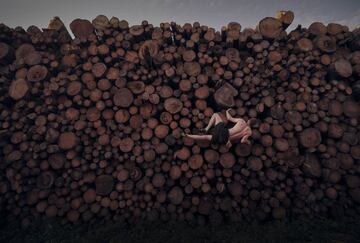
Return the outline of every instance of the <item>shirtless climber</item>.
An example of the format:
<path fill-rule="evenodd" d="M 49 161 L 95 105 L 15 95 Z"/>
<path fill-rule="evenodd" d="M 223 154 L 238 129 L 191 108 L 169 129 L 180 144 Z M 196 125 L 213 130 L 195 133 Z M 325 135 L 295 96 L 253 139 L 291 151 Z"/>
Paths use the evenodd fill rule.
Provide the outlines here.
<path fill-rule="evenodd" d="M 218 113 L 214 113 L 211 118 L 208 125 L 204 130 L 206 134 L 212 126 L 215 126 L 211 134 L 196 135 L 188 134 L 183 134 L 183 136 L 189 137 L 195 140 L 206 140 L 211 141 L 212 144 L 225 144 L 229 148 L 231 147 L 233 142 L 240 140 L 242 143 L 246 143 L 250 144 L 250 141 L 247 139 L 252 135 L 252 131 L 249 124 L 250 119 L 247 123 L 244 119 L 240 118 L 236 118 L 232 117 L 230 113 L 230 108 L 226 112 L 226 117 L 228 121 L 235 123 L 235 124 L 231 129 L 227 129 L 224 122 L 221 117 Z"/>

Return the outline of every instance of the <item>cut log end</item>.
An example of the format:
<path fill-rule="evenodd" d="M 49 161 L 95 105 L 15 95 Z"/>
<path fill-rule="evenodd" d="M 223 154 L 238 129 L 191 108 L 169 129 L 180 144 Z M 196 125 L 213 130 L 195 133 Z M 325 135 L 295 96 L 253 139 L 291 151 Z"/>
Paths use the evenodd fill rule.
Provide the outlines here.
<path fill-rule="evenodd" d="M 95 183 L 96 193 L 99 195 L 105 196 L 109 194 L 113 190 L 114 182 L 112 177 L 108 175 L 101 175 L 96 178 Z"/>
<path fill-rule="evenodd" d="M 277 38 L 280 34 L 282 30 L 282 22 L 279 20 L 275 18 L 271 17 L 267 17 L 263 19 L 262 19 L 259 24 L 259 30 L 262 36 L 263 36 L 268 39 L 273 39 Z"/>
<path fill-rule="evenodd" d="M 115 93 L 113 98 L 114 102 L 115 105 L 120 107 L 125 108 L 129 107 L 133 102 L 134 98 L 132 93 L 129 89 L 125 88 L 118 89 Z"/>
<path fill-rule="evenodd" d="M 12 82 L 9 88 L 9 95 L 12 99 L 17 100 L 23 99 L 29 90 L 29 85 L 26 80 L 22 79 L 18 79 L 13 81 Z"/>
<path fill-rule="evenodd" d="M 83 19 L 74 19 L 70 24 L 70 28 L 73 33 L 75 37 L 81 40 L 87 40 L 90 35 L 93 34 L 94 30 L 94 27 L 90 21 Z"/>
<path fill-rule="evenodd" d="M 222 87 L 217 90 L 214 95 L 214 98 L 216 102 L 219 106 L 229 107 L 233 107 L 235 104 L 234 96 L 236 96 L 238 95 L 238 91 L 231 85 L 229 83 L 225 83 Z"/>
<path fill-rule="evenodd" d="M 318 129 L 312 128 L 307 128 L 301 132 L 299 136 L 299 140 L 301 145 L 307 148 L 312 148 L 317 146 L 321 143 L 322 139 L 321 134 Z"/>

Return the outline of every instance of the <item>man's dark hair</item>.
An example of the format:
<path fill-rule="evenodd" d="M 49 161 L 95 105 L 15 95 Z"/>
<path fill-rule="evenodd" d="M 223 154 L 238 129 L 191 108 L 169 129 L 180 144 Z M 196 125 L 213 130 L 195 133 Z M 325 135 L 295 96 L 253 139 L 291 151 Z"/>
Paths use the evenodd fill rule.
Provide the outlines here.
<path fill-rule="evenodd" d="M 219 122 L 214 128 L 212 134 L 211 143 L 214 144 L 223 144 L 227 143 L 227 142 L 229 138 L 229 130 L 228 130 L 223 122 Z"/>

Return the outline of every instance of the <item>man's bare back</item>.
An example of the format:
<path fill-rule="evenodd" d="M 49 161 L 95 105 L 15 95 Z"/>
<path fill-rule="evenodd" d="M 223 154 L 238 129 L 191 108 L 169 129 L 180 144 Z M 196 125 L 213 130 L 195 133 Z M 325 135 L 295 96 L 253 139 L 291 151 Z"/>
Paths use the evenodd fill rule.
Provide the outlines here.
<path fill-rule="evenodd" d="M 229 108 L 226 112 L 226 116 L 228 120 L 235 123 L 234 127 L 233 127 L 229 129 L 230 137 L 231 138 L 229 138 L 231 142 L 241 139 L 241 143 L 250 143 L 248 140 L 252 133 L 251 129 L 249 125 L 244 119 L 240 118 L 233 118 L 229 112 L 230 109 Z"/>

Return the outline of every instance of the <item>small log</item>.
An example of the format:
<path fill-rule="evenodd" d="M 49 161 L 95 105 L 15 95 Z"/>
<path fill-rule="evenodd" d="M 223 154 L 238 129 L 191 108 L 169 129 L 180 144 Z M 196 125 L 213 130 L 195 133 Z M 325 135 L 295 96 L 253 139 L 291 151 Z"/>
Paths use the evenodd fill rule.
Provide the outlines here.
<path fill-rule="evenodd" d="M 290 111 L 288 112 L 287 112 L 285 116 L 287 121 L 294 125 L 301 125 L 303 120 L 301 113 L 296 111 Z M 276 130 L 277 128 L 277 130 L 282 129 L 277 127 L 273 128 Z"/>
<path fill-rule="evenodd" d="M 130 138 L 126 138 L 122 139 L 119 145 L 120 150 L 125 153 L 129 152 L 133 149 L 134 143 L 134 141 Z"/>
<path fill-rule="evenodd" d="M 191 155 L 191 151 L 186 147 L 182 147 L 181 149 L 176 151 L 174 155 L 175 156 L 181 160 L 188 160 Z"/>
<path fill-rule="evenodd" d="M 299 141 L 302 146 L 306 148 L 312 148 L 317 146 L 321 143 L 322 139 L 321 133 L 317 129 L 313 128 L 308 128 L 304 130 L 299 134 Z"/>
<path fill-rule="evenodd" d="M 247 162 L 247 164 L 248 168 L 254 171 L 260 171 L 263 167 L 263 163 L 259 158 L 255 157 L 250 157 Z"/>
<path fill-rule="evenodd" d="M 40 177 L 39 175 L 36 182 L 36 186 L 40 189 L 47 189 L 51 188 L 54 182 L 54 176 L 51 172 L 47 171 L 40 174 Z"/>
<path fill-rule="evenodd" d="M 70 222 L 74 223 L 78 221 L 80 216 L 80 213 L 76 210 L 71 210 L 67 212 L 66 217 Z"/>
<path fill-rule="evenodd" d="M 93 122 L 98 121 L 100 119 L 101 115 L 100 111 L 95 107 L 88 109 L 86 113 L 86 117 L 88 121 Z"/>
<path fill-rule="evenodd" d="M 137 114 L 133 116 L 132 115 L 129 121 L 130 125 L 130 127 L 134 129 L 135 130 L 140 129 L 142 127 L 143 123 L 143 117 L 141 115 Z"/>
<path fill-rule="evenodd" d="M 220 158 L 219 153 L 215 150 L 209 149 L 204 152 L 204 157 L 207 162 L 211 164 L 216 164 L 218 162 Z"/>
<path fill-rule="evenodd" d="M 180 112 L 183 107 L 183 103 L 179 100 L 175 98 L 167 98 L 164 103 L 164 106 L 165 110 L 172 114 L 176 114 L 176 113 Z"/>
<path fill-rule="evenodd" d="M 181 178 L 182 172 L 180 167 L 176 165 L 175 165 L 173 166 L 172 166 L 169 172 L 170 177 L 172 180 L 176 180 L 180 178 Z"/>
<path fill-rule="evenodd" d="M 351 155 L 354 159 L 359 160 L 360 158 L 360 146 L 358 145 L 356 146 L 352 146 L 350 151 Z"/>
<path fill-rule="evenodd" d="M 325 25 L 319 22 L 316 22 L 312 23 L 309 27 L 309 32 L 313 35 L 315 36 L 324 35 L 327 33 L 327 29 Z"/>
<path fill-rule="evenodd" d="M 240 156 L 241 157 L 246 157 L 250 155 L 251 153 L 251 146 L 247 144 L 243 143 L 238 143 L 235 148 L 235 151 L 236 155 Z"/>
<path fill-rule="evenodd" d="M 289 149 L 289 145 L 287 140 L 283 138 L 279 138 L 275 139 L 274 145 L 277 150 L 283 152 L 288 150 Z"/>
<path fill-rule="evenodd" d="M 144 82 L 140 81 L 132 81 L 127 83 L 127 88 L 130 89 L 133 94 L 139 94 L 143 93 L 145 89 L 145 85 Z"/>
<path fill-rule="evenodd" d="M 208 98 L 209 94 L 210 94 L 209 89 L 207 86 L 203 86 L 195 90 L 195 97 L 199 99 L 204 99 Z"/>
<path fill-rule="evenodd" d="M 337 35 L 343 32 L 343 28 L 340 24 L 334 23 L 329 23 L 327 26 L 327 33 L 331 35 Z"/>
<path fill-rule="evenodd" d="M 328 127 L 328 135 L 329 137 L 338 139 L 342 137 L 344 133 L 344 131 L 341 125 L 337 124 L 330 124 Z"/>
<path fill-rule="evenodd" d="M 281 61 L 282 59 L 281 53 L 280 53 L 277 51 L 271 51 L 268 56 L 268 61 L 273 65 Z"/>
<path fill-rule="evenodd" d="M 331 53 L 335 52 L 337 48 L 336 45 L 336 41 L 331 37 L 325 35 L 321 35 L 314 39 L 315 46 L 321 50 L 322 51 L 326 53 Z"/>
<path fill-rule="evenodd" d="M 192 85 L 191 81 L 187 79 L 184 79 L 180 81 L 179 84 L 179 89 L 184 92 L 187 92 L 191 90 L 192 89 Z"/>
<path fill-rule="evenodd" d="M 15 56 L 17 60 L 21 59 L 25 59 L 29 54 L 35 51 L 35 49 L 33 45 L 29 44 L 25 43 L 27 44 L 22 44 L 21 46 L 17 48 L 15 52 Z"/>
<path fill-rule="evenodd" d="M 359 103 L 352 100 L 346 100 L 343 104 L 343 109 L 344 113 L 347 117 L 354 118 L 358 118 L 360 115 L 360 107 Z"/>
<path fill-rule="evenodd" d="M 140 59 L 144 59 L 148 61 L 157 56 L 157 55 L 159 51 L 159 46 L 158 41 L 154 40 L 146 40 L 141 46 L 138 52 Z"/>
<path fill-rule="evenodd" d="M 9 88 L 9 95 L 12 99 L 17 100 L 19 100 L 26 96 L 30 88 L 26 80 L 22 79 L 12 80 L 10 87 Z"/>
<path fill-rule="evenodd" d="M 94 19 L 92 20 L 92 24 L 96 30 L 103 32 L 104 31 L 108 28 L 110 27 L 110 22 L 108 18 L 104 15 L 99 15 Z"/>
<path fill-rule="evenodd" d="M 39 52 L 35 51 L 34 51 L 30 53 L 24 58 L 25 63 L 30 66 L 32 66 L 40 64 L 42 60 L 42 56 Z"/>
<path fill-rule="evenodd" d="M 82 88 L 82 83 L 81 83 L 77 81 L 73 81 L 75 82 L 70 82 L 68 86 L 66 91 L 69 96 L 74 96 L 80 93 L 80 92 Z"/>
<path fill-rule="evenodd" d="M 188 160 L 189 167 L 194 170 L 197 170 L 201 168 L 203 164 L 203 159 L 202 155 L 198 154 L 194 154 L 196 155 L 192 155 Z"/>
<path fill-rule="evenodd" d="M 330 65 L 330 72 L 334 73 L 335 74 L 339 77 L 343 78 L 347 78 L 351 76 L 352 74 L 352 67 L 349 61 L 343 58 L 338 60 L 334 63 Z"/>
<path fill-rule="evenodd" d="M 306 38 L 301 38 L 301 39 L 297 41 L 296 46 L 299 51 L 304 52 L 312 51 L 313 47 L 313 44 L 311 40 Z"/>
<path fill-rule="evenodd" d="M 32 66 L 28 71 L 27 76 L 27 80 L 29 80 L 31 82 L 38 82 L 43 80 L 47 77 L 48 73 L 48 71 L 46 67 L 42 65 L 34 65 L 36 66 Z"/>
<path fill-rule="evenodd" d="M 201 67 L 199 63 L 197 62 L 185 62 L 184 67 L 184 71 L 187 75 L 195 77 L 199 75 L 201 72 Z"/>
<path fill-rule="evenodd" d="M 84 202 L 88 204 L 93 204 L 91 203 L 95 202 L 96 198 L 96 191 L 93 189 L 91 188 L 86 191 L 85 192 L 83 195 Z"/>
<path fill-rule="evenodd" d="M 58 139 L 58 144 L 61 149 L 68 150 L 73 148 L 77 145 L 78 141 L 78 139 L 74 133 L 72 132 L 67 132 L 60 134 L 60 135 Z"/>
<path fill-rule="evenodd" d="M 101 175 L 96 178 L 95 183 L 96 193 L 99 195 L 104 196 L 109 195 L 112 190 L 113 190 L 114 184 L 113 178 L 109 175 Z"/>
<path fill-rule="evenodd" d="M 130 115 L 128 111 L 124 109 L 120 109 L 122 110 L 118 110 L 115 114 L 115 121 L 119 123 L 123 123 L 127 122 L 130 118 Z"/>
<path fill-rule="evenodd" d="M 134 98 L 132 93 L 129 89 L 125 88 L 123 88 L 116 90 L 113 99 L 115 105 L 120 107 L 125 108 L 129 107 L 133 102 Z"/>
<path fill-rule="evenodd" d="M 190 62 L 194 61 L 196 57 L 196 53 L 192 50 L 187 50 L 183 52 L 182 56 L 185 62 Z"/>
<path fill-rule="evenodd" d="M 156 127 L 154 132 L 155 136 L 161 139 L 163 139 L 168 135 L 169 131 L 169 127 L 167 125 L 161 124 Z"/>
<path fill-rule="evenodd" d="M 156 188 L 160 188 L 164 186 L 166 181 L 166 180 L 163 174 L 159 173 L 158 173 L 153 176 L 151 181 L 152 185 Z"/>
<path fill-rule="evenodd" d="M 340 102 L 336 100 L 332 100 L 329 104 L 328 109 L 328 113 L 333 116 L 341 116 L 343 113 L 343 106 L 341 102 L 340 104 Z"/>
<path fill-rule="evenodd" d="M 236 162 L 235 157 L 233 154 L 228 152 L 229 153 L 225 153 L 220 156 L 219 160 L 221 165 L 226 169 L 232 168 L 234 166 L 235 162 Z"/>
<path fill-rule="evenodd" d="M 96 78 L 99 78 L 103 76 L 106 72 L 107 68 L 105 64 L 103 63 L 97 63 L 92 66 L 92 72 Z"/>
<path fill-rule="evenodd" d="M 175 205 L 178 205 L 182 203 L 184 199 L 184 195 L 182 189 L 180 187 L 176 186 L 172 188 L 171 188 L 167 196 L 170 202 Z"/>
<path fill-rule="evenodd" d="M 132 36 L 137 37 L 141 36 L 144 32 L 144 30 L 143 26 L 139 25 L 136 25 L 132 26 L 129 30 L 129 32 Z"/>
<path fill-rule="evenodd" d="M 65 156 L 64 155 L 60 153 L 55 153 L 57 154 L 52 154 L 50 155 L 48 160 L 51 167 L 52 168 L 55 170 L 57 170 L 62 169 L 65 164 L 66 160 Z"/>

